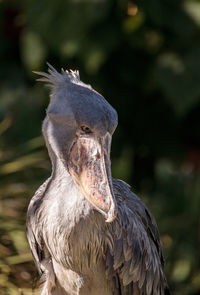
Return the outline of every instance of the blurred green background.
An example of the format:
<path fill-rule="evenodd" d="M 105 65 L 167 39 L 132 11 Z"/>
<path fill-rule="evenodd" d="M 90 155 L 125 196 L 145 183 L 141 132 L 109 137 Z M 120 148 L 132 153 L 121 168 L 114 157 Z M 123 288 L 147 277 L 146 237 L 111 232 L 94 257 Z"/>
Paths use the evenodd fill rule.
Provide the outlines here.
<path fill-rule="evenodd" d="M 112 149 L 112 161 L 113 175 L 130 183 L 135 190 L 155 215 L 160 231 L 165 253 L 167 275 L 173 295 L 200 295 L 200 77 L 200 1 L 188 0 L 143 0 L 137 1 L 115 0 L 48 0 L 10 1 L 0 0 L 0 8 L 0 165 L 0 295 L 35 294 L 37 274 L 25 236 L 25 216 L 29 201 L 37 188 L 50 174 L 50 163 L 41 133 L 41 125 L 49 99 L 48 90 L 40 83 L 36 83 L 32 70 L 47 70 L 46 61 L 54 65 L 59 71 L 62 66 L 66 69 L 79 69 L 82 80 L 97 89 L 117 109 L 119 116 L 119 125 L 114 135 Z"/>

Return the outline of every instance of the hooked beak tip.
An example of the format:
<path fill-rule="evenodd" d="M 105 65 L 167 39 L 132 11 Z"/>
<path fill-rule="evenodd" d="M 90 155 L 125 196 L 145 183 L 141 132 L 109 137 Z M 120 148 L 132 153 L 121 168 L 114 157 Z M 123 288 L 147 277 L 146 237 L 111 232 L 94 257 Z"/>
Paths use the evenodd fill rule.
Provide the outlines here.
<path fill-rule="evenodd" d="M 110 208 L 109 213 L 108 211 L 106 222 L 109 223 L 113 222 L 117 216 L 117 209 L 114 205 L 114 207 Z"/>

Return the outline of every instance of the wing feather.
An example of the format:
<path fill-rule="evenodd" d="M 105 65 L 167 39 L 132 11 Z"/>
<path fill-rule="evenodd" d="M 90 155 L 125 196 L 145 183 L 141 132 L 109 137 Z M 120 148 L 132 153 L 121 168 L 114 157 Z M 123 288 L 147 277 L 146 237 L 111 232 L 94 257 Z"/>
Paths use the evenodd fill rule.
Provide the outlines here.
<path fill-rule="evenodd" d="M 29 220 L 27 223 L 27 230 L 26 228 L 27 233 L 27 237 L 29 244 L 34 260 L 36 266 L 38 270 L 40 275 L 42 275 L 43 271 L 41 265 L 42 260 L 43 262 L 44 256 L 44 252 L 42 248 L 36 240 Z"/>
<path fill-rule="evenodd" d="M 152 215 L 139 198 L 131 192 L 130 187 L 122 181 L 116 180 L 114 178 L 113 183 L 114 191 L 119 208 L 118 217 L 116 221 L 108 225 L 109 229 L 113 234 L 113 242 L 114 244 L 113 251 L 110 251 L 112 258 L 109 258 L 109 262 L 107 262 L 107 270 L 109 266 L 110 277 L 118 275 L 120 279 L 121 289 L 121 295 L 131 295 L 135 294 L 142 295 L 166 295 L 168 289 L 163 267 L 164 267 L 164 263 L 163 252 L 156 223 Z"/>
<path fill-rule="evenodd" d="M 42 234 L 42 225 L 40 222 L 39 218 L 42 207 L 43 197 L 48 187 L 50 179 L 47 179 L 44 184 L 40 186 L 40 187 L 36 192 L 29 205 L 27 215 L 27 222 L 26 226 L 27 232 L 27 236 L 28 240 L 36 266 L 41 276 L 42 286 L 42 294 L 64 294 L 60 289 L 60 284 L 55 285 L 55 275 L 52 262 L 52 258 L 43 241 Z"/>
<path fill-rule="evenodd" d="M 27 218 L 26 227 L 27 237 L 35 263 L 40 275 L 44 273 L 45 269 L 44 264 L 45 259 L 49 259 L 50 256 L 43 242 L 42 235 L 41 225 L 38 219 L 37 214 L 37 210 L 41 209 L 41 205 L 43 201 L 43 196 L 48 186 L 49 180 L 51 179 L 47 179 L 39 188 L 36 192 L 31 201 L 28 208 L 27 214 Z"/>
<path fill-rule="evenodd" d="M 42 201 L 42 197 L 45 191 L 48 181 L 45 182 L 45 183 L 41 185 L 39 189 L 37 190 L 30 203 L 28 208 L 27 215 L 26 227 L 27 237 L 35 263 L 40 274 L 41 276 L 43 272 L 42 268 L 41 263 L 44 258 L 44 252 L 42 242 L 41 235 L 39 231 L 39 227 L 37 226 L 36 215 L 35 213 L 40 206 Z"/>

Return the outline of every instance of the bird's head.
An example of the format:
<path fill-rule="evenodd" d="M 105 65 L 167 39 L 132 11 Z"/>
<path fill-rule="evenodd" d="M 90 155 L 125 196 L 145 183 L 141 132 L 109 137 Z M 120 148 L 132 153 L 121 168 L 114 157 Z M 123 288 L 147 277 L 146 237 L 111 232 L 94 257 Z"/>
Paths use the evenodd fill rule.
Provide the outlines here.
<path fill-rule="evenodd" d="M 110 151 L 111 141 L 112 135 L 117 125 L 117 113 L 107 101 L 89 85 L 84 84 L 80 79 L 78 72 L 70 72 L 62 70 L 60 74 L 50 65 L 47 73 L 37 72 L 43 77 L 37 80 L 46 82 L 52 86 L 51 98 L 43 125 L 43 132 L 48 147 L 53 154 L 53 162 L 61 161 L 64 166 L 75 182 L 79 190 L 86 199 L 101 213 L 105 216 L 107 222 L 112 222 L 115 218 L 117 213 L 115 197 L 113 191 L 111 174 Z"/>

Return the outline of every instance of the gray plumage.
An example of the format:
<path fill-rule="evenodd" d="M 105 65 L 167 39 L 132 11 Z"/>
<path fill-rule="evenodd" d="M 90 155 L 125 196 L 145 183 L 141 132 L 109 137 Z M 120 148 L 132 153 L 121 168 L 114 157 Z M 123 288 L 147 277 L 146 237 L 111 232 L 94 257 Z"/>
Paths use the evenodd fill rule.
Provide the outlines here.
<path fill-rule="evenodd" d="M 154 218 L 139 198 L 131 192 L 130 188 L 125 182 L 111 178 L 109 157 L 110 151 L 111 137 L 117 125 L 117 113 L 102 96 L 92 89 L 92 87 L 81 82 L 78 72 L 67 72 L 58 73 L 50 64 L 48 73 L 38 73 L 43 77 L 39 80 L 47 82 L 52 88 L 51 99 L 43 125 L 43 132 L 52 164 L 52 174 L 35 194 L 30 203 L 27 216 L 27 236 L 37 268 L 43 279 L 42 295 L 144 295 L 165 295 L 169 293 L 164 272 L 164 264 L 162 248 L 158 231 Z"/>

